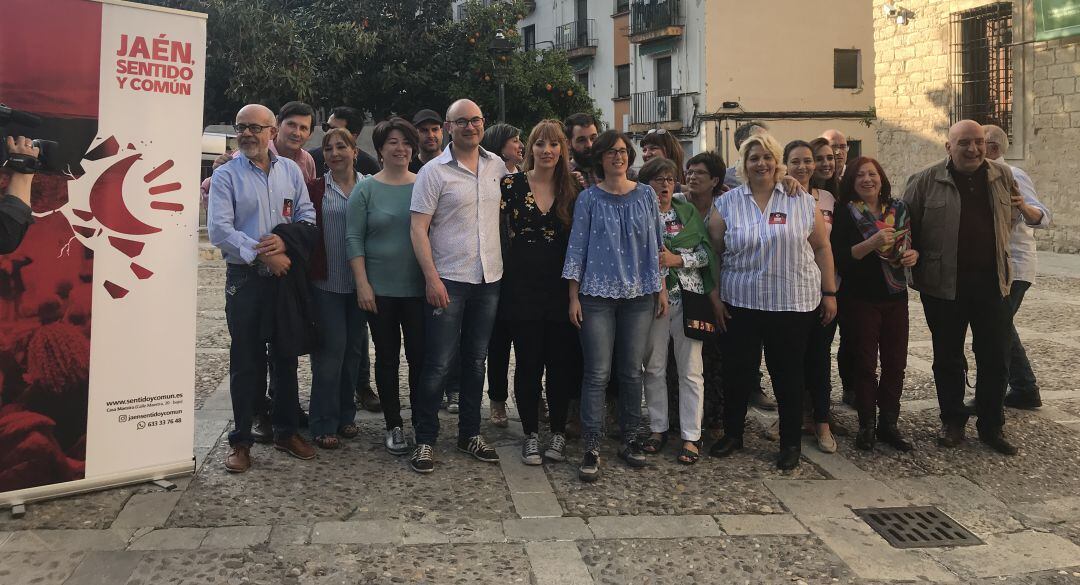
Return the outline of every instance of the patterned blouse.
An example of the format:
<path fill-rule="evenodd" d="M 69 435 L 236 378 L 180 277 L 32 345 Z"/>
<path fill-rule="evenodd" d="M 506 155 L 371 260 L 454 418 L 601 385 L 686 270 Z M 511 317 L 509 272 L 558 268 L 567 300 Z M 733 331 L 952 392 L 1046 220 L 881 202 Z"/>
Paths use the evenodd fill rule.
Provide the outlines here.
<path fill-rule="evenodd" d="M 663 234 L 663 241 L 668 250 L 681 256 L 683 261 L 683 266 L 672 269 L 678 278 L 678 283 L 668 289 L 668 297 L 671 305 L 681 302 L 683 288 L 693 293 L 704 294 L 704 285 L 700 268 L 707 266 L 709 260 L 708 253 L 703 245 L 699 245 L 692 249 L 686 248 L 672 248 L 669 242 L 683 230 L 683 224 L 679 219 L 673 206 L 666 212 L 661 212 L 660 218 L 664 225 Z"/>
<path fill-rule="evenodd" d="M 662 231 L 656 194 L 648 184 L 639 183 L 632 191 L 624 195 L 614 195 L 595 185 L 582 192 L 577 201 L 562 277 L 580 282 L 579 294 L 615 299 L 628 299 L 659 292 L 662 287 L 662 273 L 659 266 L 659 251 Z"/>

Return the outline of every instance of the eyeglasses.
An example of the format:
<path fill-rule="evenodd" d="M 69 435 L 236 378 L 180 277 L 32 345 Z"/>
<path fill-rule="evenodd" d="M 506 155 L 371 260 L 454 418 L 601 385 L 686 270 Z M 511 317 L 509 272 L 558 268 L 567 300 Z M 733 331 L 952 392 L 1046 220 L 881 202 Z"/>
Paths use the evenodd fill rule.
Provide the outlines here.
<path fill-rule="evenodd" d="M 658 128 L 660 129 L 650 129 L 647 133 L 647 135 L 655 134 L 660 135 L 667 134 L 668 132 L 667 130 L 663 128 Z"/>
<path fill-rule="evenodd" d="M 684 173 L 686 177 L 700 176 L 705 177 L 711 177 L 711 173 L 705 170 L 687 169 Z"/>
<path fill-rule="evenodd" d="M 673 184 L 675 183 L 675 179 L 672 177 L 656 177 L 650 181 L 650 183 Z"/>
<path fill-rule="evenodd" d="M 461 118 L 451 121 L 457 127 L 463 129 L 470 125 L 474 127 L 478 128 L 484 125 L 485 119 L 482 117 L 474 117 L 469 119 Z"/>
<path fill-rule="evenodd" d="M 255 124 L 247 124 L 240 123 L 232 125 L 238 135 L 242 134 L 246 131 L 250 130 L 252 134 L 256 135 L 271 127 L 272 126 L 266 126 Z"/>
<path fill-rule="evenodd" d="M 610 149 L 604 152 L 604 155 L 614 158 L 615 157 L 624 157 L 628 155 L 628 150 L 624 148 L 625 149 Z"/>

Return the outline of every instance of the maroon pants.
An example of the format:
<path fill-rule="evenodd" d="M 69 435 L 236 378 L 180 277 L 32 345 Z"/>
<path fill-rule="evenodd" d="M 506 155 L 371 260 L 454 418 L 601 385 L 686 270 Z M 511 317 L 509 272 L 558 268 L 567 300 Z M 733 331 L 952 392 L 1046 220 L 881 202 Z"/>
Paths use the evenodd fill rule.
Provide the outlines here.
<path fill-rule="evenodd" d="M 898 300 L 868 301 L 850 298 L 841 299 L 839 307 L 844 324 L 844 333 L 850 353 L 851 379 L 861 424 L 874 421 L 877 411 L 884 413 L 899 413 L 901 396 L 906 366 L 909 327 L 908 318 L 908 302 L 906 297 Z M 879 379 L 877 372 L 879 352 L 881 369 Z"/>

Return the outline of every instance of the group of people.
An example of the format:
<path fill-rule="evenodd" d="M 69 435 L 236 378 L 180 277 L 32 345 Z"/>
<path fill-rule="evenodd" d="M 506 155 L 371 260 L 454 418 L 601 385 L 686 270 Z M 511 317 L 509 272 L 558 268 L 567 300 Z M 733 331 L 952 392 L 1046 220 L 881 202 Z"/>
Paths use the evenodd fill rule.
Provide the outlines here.
<path fill-rule="evenodd" d="M 253 422 L 265 407 L 269 367 L 270 425 L 261 438 L 301 460 L 317 454 L 301 435 L 296 356 L 311 352 L 312 379 L 309 427 L 315 446 L 332 450 L 357 434 L 355 392 L 366 384 L 368 329 L 375 348 L 375 383 L 385 422 L 384 447 L 420 473 L 433 472 L 443 397 L 458 414 L 457 448 L 483 462 L 500 460 L 481 434 L 481 396 L 488 373 L 492 423 L 505 427 L 510 347 L 516 359 L 513 390 L 524 433 L 520 460 L 528 465 L 565 460 L 571 404 L 576 402 L 582 448 L 579 479 L 597 480 L 607 403 L 617 404 L 617 457 L 634 468 L 665 448 L 673 421 L 679 432 L 678 462 L 691 466 L 699 460 L 707 414 L 722 412 L 723 434 L 709 452 L 723 458 L 742 448 L 747 408 L 770 405 L 761 388 L 761 357 L 769 373 L 780 417 L 772 433 L 780 444 L 777 467 L 790 470 L 799 464 L 803 431 L 813 433 L 822 452 L 838 448 L 830 426 L 832 351 L 838 322 L 841 340 L 837 361 L 846 399 L 859 413 L 856 447 L 869 450 L 879 441 L 903 452 L 914 448 L 898 427 L 908 341 L 908 286 L 918 289 L 933 338 L 935 375 L 943 424 L 940 445 L 960 445 L 970 409 L 964 402 L 964 338 L 969 325 L 975 337 L 978 438 L 1001 453 L 1017 453 L 1004 434 L 1003 405 L 1038 407 L 1038 390 L 1011 319 L 1033 277 L 1034 248 L 1029 229 L 1048 225 L 1050 217 L 1023 171 L 1002 164 L 1008 138 L 1000 129 L 962 120 L 948 132 L 947 159 L 909 178 L 903 197 L 895 195 L 880 162 L 865 156 L 848 161 L 846 138 L 837 130 L 781 146 L 762 123 L 746 123 L 735 131 L 738 160 L 729 169 L 718 152 L 701 152 L 685 160 L 681 143 L 665 130 L 650 131 L 638 142 L 584 114 L 538 122 L 527 135 L 507 124 L 488 125 L 478 104 L 464 98 L 451 104 L 444 119 L 432 109 L 379 122 L 373 131 L 374 158 L 359 149 L 355 110 L 338 107 L 325 128 L 319 165 L 302 147 L 315 121 L 311 107 L 291 101 L 276 115 L 261 104 L 244 106 L 235 117 L 240 151 L 214 171 L 208 195 L 209 236 L 227 261 L 226 312 L 231 337 L 230 385 L 235 424 L 225 465 L 232 473 L 250 468 Z M 414 441 L 410 445 L 401 413 L 398 370 L 404 345 Z M 720 359 L 721 388 L 705 388 L 705 361 Z M 669 390 L 666 371 L 673 358 L 679 384 Z M 643 398 L 651 433 L 639 436 Z M 551 437 L 541 446 L 539 427 L 546 420 Z M 646 162 L 635 169 L 637 146 Z"/>

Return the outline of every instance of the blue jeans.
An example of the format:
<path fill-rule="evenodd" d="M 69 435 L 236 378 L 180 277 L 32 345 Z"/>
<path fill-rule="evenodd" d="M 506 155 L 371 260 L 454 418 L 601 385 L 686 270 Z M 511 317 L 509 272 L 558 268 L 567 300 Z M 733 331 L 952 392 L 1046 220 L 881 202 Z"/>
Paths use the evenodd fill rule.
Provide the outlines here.
<path fill-rule="evenodd" d="M 269 351 L 261 332 L 263 310 L 273 310 L 277 283 L 274 277 L 258 275 L 255 269 L 246 265 L 228 264 L 226 275 L 226 299 L 225 308 L 227 323 L 231 338 L 230 347 L 230 391 L 234 420 L 234 429 L 228 436 L 230 445 L 250 446 L 253 442 L 251 432 L 257 402 L 261 404 L 266 389 L 268 364 L 275 398 L 271 406 L 271 417 L 275 439 L 286 439 L 295 433 L 298 425 L 298 400 L 297 357 L 276 355 L 274 339 L 269 340 Z"/>
<path fill-rule="evenodd" d="M 1039 396 L 1039 388 L 1024 347 L 1014 324 L 1011 331 L 1011 353 L 1009 363 L 1009 386 L 1011 390 L 1026 395 Z M 1008 298 L 1014 318 L 1020 307 L 1026 292 L 1032 286 L 1030 282 L 1014 280 L 1011 285 L 1010 294 Z"/>
<path fill-rule="evenodd" d="M 616 375 L 619 387 L 618 402 L 619 409 L 618 420 L 623 440 L 628 441 L 634 438 L 640 422 L 643 386 L 643 365 L 652 321 L 655 317 L 656 301 L 654 294 L 627 299 L 612 299 L 581 295 L 582 321 L 580 334 L 584 363 L 580 409 L 582 435 L 586 449 L 596 449 L 603 435 L 602 428 L 605 410 L 605 390 L 611 376 L 613 352 L 617 366 Z"/>
<path fill-rule="evenodd" d="M 313 436 L 334 435 L 341 427 L 354 423 L 356 412 L 354 394 L 363 356 L 367 347 L 367 325 L 364 313 L 358 306 L 355 294 L 329 292 L 313 286 L 311 291 L 317 326 L 320 334 L 320 345 L 311 355 L 312 379 L 309 428 Z"/>
<path fill-rule="evenodd" d="M 425 303 L 424 316 L 425 331 L 424 364 L 417 394 L 417 403 L 413 405 L 413 422 L 417 444 L 434 445 L 439 433 L 439 413 L 445 383 L 453 358 L 459 357 L 461 375 L 460 388 L 459 437 L 467 438 L 480 434 L 480 412 L 489 339 L 495 320 L 500 288 L 500 282 L 475 284 L 456 282 L 443 279 L 450 301 L 446 309 L 438 309 Z"/>

